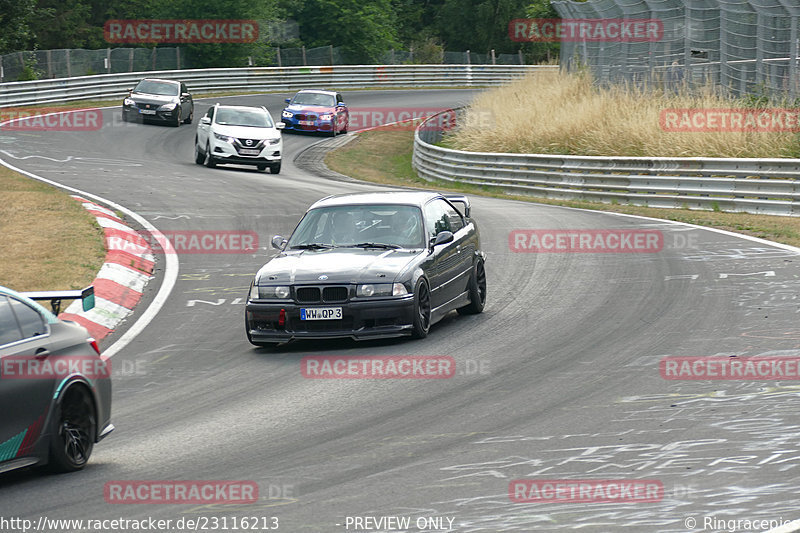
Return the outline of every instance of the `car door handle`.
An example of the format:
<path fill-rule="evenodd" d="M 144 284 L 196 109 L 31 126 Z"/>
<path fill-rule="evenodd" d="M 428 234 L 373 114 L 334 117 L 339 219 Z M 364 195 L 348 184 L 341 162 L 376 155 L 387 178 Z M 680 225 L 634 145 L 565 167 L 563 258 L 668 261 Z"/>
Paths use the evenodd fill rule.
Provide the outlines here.
<path fill-rule="evenodd" d="M 50 355 L 50 352 L 45 348 L 40 348 L 35 351 L 35 357 L 38 361 L 39 360 L 43 359 Z"/>

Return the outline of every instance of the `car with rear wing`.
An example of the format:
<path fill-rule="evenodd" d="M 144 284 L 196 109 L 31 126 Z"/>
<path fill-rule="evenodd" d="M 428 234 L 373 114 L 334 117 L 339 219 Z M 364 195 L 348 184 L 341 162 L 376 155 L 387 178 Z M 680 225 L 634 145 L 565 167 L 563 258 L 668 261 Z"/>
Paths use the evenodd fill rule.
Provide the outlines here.
<path fill-rule="evenodd" d="M 250 287 L 245 310 L 245 327 L 248 340 L 254 345 L 263 346 L 292 340 L 347 337 L 359 340 L 409 335 L 418 338 L 427 336 L 432 325 L 454 310 L 462 314 L 482 313 L 486 299 L 485 253 L 481 249 L 479 233 L 466 196 L 446 195 L 433 192 L 391 191 L 330 196 L 312 204 L 289 238 L 274 236 L 271 245 L 281 251 L 259 270 Z"/>
<path fill-rule="evenodd" d="M 21 293 L 0 286 L 0 473 L 26 467 L 47 465 L 52 471 L 63 472 L 79 470 L 87 464 L 95 444 L 115 429 L 110 420 L 111 402 L 111 380 L 109 363 L 101 357 L 98 344 L 83 327 L 72 321 L 59 319 L 57 315 L 62 301 L 80 299 L 84 312 L 94 308 L 94 292 L 92 287 L 76 291 L 52 291 Z M 50 301 L 53 312 L 45 308 L 36 301 Z"/>

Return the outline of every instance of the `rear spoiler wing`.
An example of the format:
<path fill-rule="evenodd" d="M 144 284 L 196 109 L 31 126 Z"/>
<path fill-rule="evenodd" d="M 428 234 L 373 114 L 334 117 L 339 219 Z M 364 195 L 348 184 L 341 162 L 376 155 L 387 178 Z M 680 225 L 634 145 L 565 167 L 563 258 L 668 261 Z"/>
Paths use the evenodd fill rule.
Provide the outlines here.
<path fill-rule="evenodd" d="M 464 205 L 463 212 L 465 217 L 469 218 L 471 209 L 470 202 L 467 196 L 463 195 L 444 194 L 443 196 L 452 203 L 458 203 Z"/>
<path fill-rule="evenodd" d="M 95 302 L 94 287 L 90 286 L 81 290 L 49 291 L 27 292 L 19 293 L 28 298 L 37 301 L 50 301 L 51 308 L 54 314 L 59 315 L 62 300 L 82 300 L 82 311 L 88 311 L 94 308 Z"/>

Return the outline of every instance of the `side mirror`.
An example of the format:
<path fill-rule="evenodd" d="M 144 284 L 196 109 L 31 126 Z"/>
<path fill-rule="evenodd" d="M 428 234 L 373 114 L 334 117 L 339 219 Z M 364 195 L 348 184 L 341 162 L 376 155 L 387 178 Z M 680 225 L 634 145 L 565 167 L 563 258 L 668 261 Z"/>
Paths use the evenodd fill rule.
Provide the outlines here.
<path fill-rule="evenodd" d="M 282 122 L 277 122 L 275 125 L 276 129 L 280 130 L 284 129 L 286 125 L 285 123 L 281 121 Z"/>
<path fill-rule="evenodd" d="M 277 249 L 279 250 L 283 250 L 283 248 L 287 242 L 287 240 L 281 236 L 279 235 L 275 235 L 272 239 L 271 241 L 272 247 Z"/>
<path fill-rule="evenodd" d="M 211 124 L 211 120 L 209 117 L 205 116 L 200 119 L 200 124 L 206 125 L 210 125 Z"/>
<path fill-rule="evenodd" d="M 290 98 L 286 98 L 285 100 L 285 104 L 286 102 L 287 104 L 291 102 L 291 99 Z"/>
<path fill-rule="evenodd" d="M 454 234 L 449 231 L 443 231 L 438 233 L 435 238 L 433 244 L 434 247 L 440 245 L 449 243 L 454 241 Z"/>

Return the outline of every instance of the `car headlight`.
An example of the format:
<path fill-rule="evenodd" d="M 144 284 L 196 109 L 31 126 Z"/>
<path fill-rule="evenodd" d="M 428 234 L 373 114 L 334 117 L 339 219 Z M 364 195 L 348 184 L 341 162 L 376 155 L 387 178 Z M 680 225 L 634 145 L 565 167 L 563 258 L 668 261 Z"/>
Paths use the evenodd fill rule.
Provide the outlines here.
<path fill-rule="evenodd" d="M 333 116 L 333 114 L 327 113 L 329 114 L 324 114 L 320 115 L 320 119 L 324 121 L 327 121 L 332 120 Z"/>
<path fill-rule="evenodd" d="M 408 294 L 408 292 L 402 283 L 394 283 L 392 284 L 384 283 L 378 284 L 363 284 L 357 286 L 356 295 L 359 297 L 370 297 L 393 296 L 402 296 Z"/>
<path fill-rule="evenodd" d="M 285 110 L 283 111 L 282 112 L 282 117 L 285 118 L 291 118 L 293 117 L 293 113 Z"/>
<path fill-rule="evenodd" d="M 276 145 L 280 143 L 281 139 L 280 138 L 277 138 L 273 139 L 269 139 L 268 142 L 271 145 Z"/>
<path fill-rule="evenodd" d="M 259 298 L 264 299 L 270 299 L 274 298 L 281 299 L 285 299 L 289 298 L 290 294 L 290 286 L 259 286 L 258 289 Z"/>
<path fill-rule="evenodd" d="M 258 299 L 259 297 L 259 286 L 254 283 L 253 283 L 250 288 L 249 299 L 251 300 Z"/>
<path fill-rule="evenodd" d="M 164 111 L 171 111 L 175 109 L 177 104 L 175 103 L 169 103 L 161 106 L 160 109 Z"/>
<path fill-rule="evenodd" d="M 126 106 L 135 106 L 136 104 L 136 103 L 133 99 L 129 98 L 125 98 L 123 102 L 123 105 Z"/>
<path fill-rule="evenodd" d="M 214 137 L 220 141 L 232 143 L 234 140 L 232 137 L 224 135 L 219 134 L 215 132 L 214 133 Z"/>

